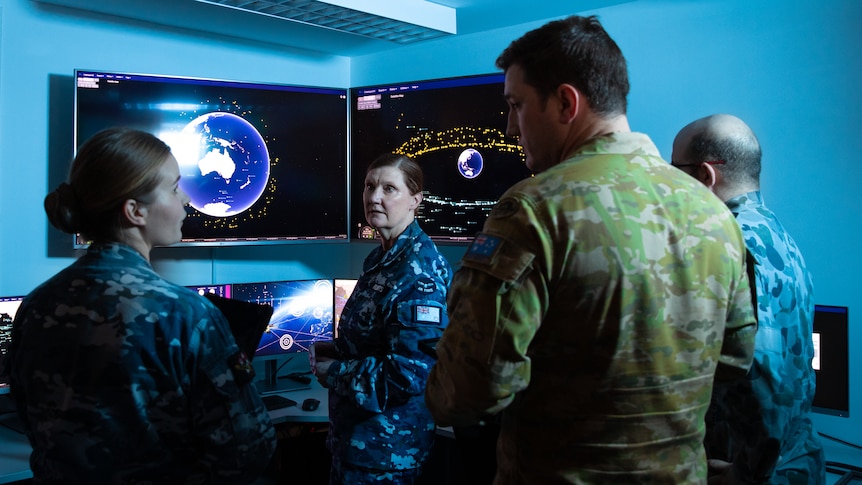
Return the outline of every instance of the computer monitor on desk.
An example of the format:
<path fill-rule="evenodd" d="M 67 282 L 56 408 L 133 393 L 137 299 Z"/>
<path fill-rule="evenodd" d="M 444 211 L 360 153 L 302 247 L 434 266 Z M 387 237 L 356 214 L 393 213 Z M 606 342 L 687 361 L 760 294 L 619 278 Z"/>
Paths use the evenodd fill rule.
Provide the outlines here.
<path fill-rule="evenodd" d="M 812 364 L 816 374 L 816 390 L 812 410 L 819 413 L 842 417 L 849 417 L 850 406 L 849 399 L 849 355 L 848 334 L 849 312 L 847 307 L 839 306 L 815 305 L 815 310 L 813 326 L 813 338 L 815 354 Z"/>
<path fill-rule="evenodd" d="M 0 297 L 0 394 L 5 394 L 9 392 L 8 385 L 8 378 L 5 367 L 5 361 L 9 344 L 11 340 L 12 322 L 23 299 L 23 296 L 8 296 L 4 297 Z"/>

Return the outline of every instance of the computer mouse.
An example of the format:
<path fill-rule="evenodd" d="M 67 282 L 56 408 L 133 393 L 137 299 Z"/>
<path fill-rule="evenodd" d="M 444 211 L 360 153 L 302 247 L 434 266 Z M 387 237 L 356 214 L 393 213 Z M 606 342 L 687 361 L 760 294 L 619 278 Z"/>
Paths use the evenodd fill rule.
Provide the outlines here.
<path fill-rule="evenodd" d="M 304 400 L 301 407 L 304 411 L 315 411 L 319 407 L 320 401 L 317 399 L 309 398 Z"/>

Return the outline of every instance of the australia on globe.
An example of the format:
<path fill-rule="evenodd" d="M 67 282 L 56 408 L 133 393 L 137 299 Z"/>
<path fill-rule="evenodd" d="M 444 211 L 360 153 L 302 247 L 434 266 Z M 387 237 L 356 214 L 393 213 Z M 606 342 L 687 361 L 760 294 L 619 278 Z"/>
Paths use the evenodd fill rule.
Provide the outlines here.
<path fill-rule="evenodd" d="M 476 178 L 482 172 L 484 163 L 482 155 L 477 150 L 470 148 L 463 150 L 459 156 L 458 161 L 458 169 L 462 176 L 468 179 Z"/>
<path fill-rule="evenodd" d="M 251 123 L 239 116 L 224 112 L 211 112 L 196 118 L 187 124 L 178 136 L 174 137 L 169 144 L 178 162 L 181 177 L 179 185 L 190 197 L 192 207 L 205 214 L 217 217 L 233 216 L 250 208 L 262 195 L 268 182 L 270 170 L 270 158 L 263 137 Z"/>

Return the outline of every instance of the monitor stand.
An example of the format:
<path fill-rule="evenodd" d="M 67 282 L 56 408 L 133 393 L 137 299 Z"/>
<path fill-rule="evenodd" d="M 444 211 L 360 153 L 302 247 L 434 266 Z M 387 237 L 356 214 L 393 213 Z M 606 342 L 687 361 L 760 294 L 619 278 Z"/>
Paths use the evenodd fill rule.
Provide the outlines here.
<path fill-rule="evenodd" d="M 263 395 L 310 388 L 309 384 L 294 380 L 286 376 L 278 377 L 278 372 L 279 368 L 277 359 L 268 359 L 264 361 L 264 379 L 259 380 L 255 383 L 259 393 Z"/>

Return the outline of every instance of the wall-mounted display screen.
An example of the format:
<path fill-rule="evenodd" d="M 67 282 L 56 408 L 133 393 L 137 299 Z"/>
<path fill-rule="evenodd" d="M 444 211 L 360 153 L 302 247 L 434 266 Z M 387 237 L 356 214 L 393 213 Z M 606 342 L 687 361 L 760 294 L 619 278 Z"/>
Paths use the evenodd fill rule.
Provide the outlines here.
<path fill-rule="evenodd" d="M 412 156 L 422 167 L 425 180 L 424 199 L 417 218 L 424 231 L 437 242 L 469 242 L 481 228 L 491 209 L 505 190 L 515 183 L 531 175 L 516 139 L 506 135 L 508 107 L 503 95 L 504 74 L 485 75 L 398 83 L 352 89 L 350 97 L 351 129 L 351 207 L 350 224 L 351 238 L 372 239 L 376 237 L 375 231 L 366 224 L 362 201 L 362 192 L 367 166 L 382 153 L 393 152 Z"/>
<path fill-rule="evenodd" d="M 347 240 L 347 89 L 247 83 L 234 81 L 76 70 L 75 120 L 76 149 L 87 139 L 101 129 L 118 126 L 130 127 L 153 133 L 169 145 L 180 166 L 181 186 L 191 198 L 191 208 L 183 226 L 183 239 L 178 245 L 224 245 Z M 78 245 L 87 243 L 77 238 Z"/>
<path fill-rule="evenodd" d="M 849 349 L 848 340 L 849 312 L 847 307 L 839 306 L 815 305 L 815 311 L 813 325 L 813 339 L 815 354 L 812 363 L 816 376 L 816 389 L 812 407 L 815 412 L 843 417 L 849 417 L 850 406 L 849 397 Z"/>

